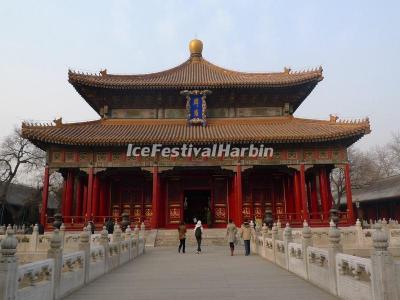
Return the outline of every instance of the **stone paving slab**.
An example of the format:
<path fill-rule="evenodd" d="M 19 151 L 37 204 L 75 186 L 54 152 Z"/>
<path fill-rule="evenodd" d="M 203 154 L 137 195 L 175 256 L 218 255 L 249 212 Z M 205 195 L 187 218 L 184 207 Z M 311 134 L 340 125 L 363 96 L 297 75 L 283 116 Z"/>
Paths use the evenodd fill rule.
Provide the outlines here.
<path fill-rule="evenodd" d="M 90 299 L 103 300 L 147 299 L 151 300 L 172 299 L 189 299 L 194 300 L 211 299 L 215 300 L 236 299 L 264 299 L 273 300 L 294 299 L 323 300 L 338 299 L 313 285 L 271 263 L 255 255 L 244 257 L 243 251 L 239 251 L 236 256 L 230 257 L 228 247 L 213 246 L 204 248 L 202 254 L 195 254 L 194 249 L 189 249 L 186 254 L 178 254 L 176 248 L 155 248 L 147 250 L 146 254 L 106 275 L 93 282 L 72 294 L 66 299 Z"/>

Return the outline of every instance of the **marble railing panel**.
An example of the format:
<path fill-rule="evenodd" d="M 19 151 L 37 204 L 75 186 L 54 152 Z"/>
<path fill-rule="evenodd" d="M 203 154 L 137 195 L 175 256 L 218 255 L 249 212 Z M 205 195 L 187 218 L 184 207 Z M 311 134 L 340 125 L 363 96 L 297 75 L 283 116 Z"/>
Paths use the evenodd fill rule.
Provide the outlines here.
<path fill-rule="evenodd" d="M 285 244 L 284 242 L 279 240 L 275 240 L 275 252 L 276 264 L 277 264 L 283 268 L 286 268 L 286 257 L 285 252 L 286 254 Z"/>
<path fill-rule="evenodd" d="M 307 279 L 307 271 L 305 267 L 305 262 L 306 258 L 303 252 L 302 245 L 298 243 L 290 243 L 288 244 L 289 258 L 289 271 L 290 271 L 305 279 Z"/>
<path fill-rule="evenodd" d="M 330 291 L 329 278 L 328 254 L 327 250 L 314 247 L 307 247 L 307 260 L 308 274 L 308 278 L 311 282 L 325 290 Z"/>
<path fill-rule="evenodd" d="M 85 281 L 85 277 L 84 266 L 85 256 L 84 251 L 79 251 L 71 253 L 64 254 L 62 260 L 62 269 L 61 274 L 60 289 L 59 293 L 60 297 L 63 297 L 84 285 Z"/>
<path fill-rule="evenodd" d="M 336 255 L 336 264 L 337 286 L 338 296 L 344 299 L 359 300 L 373 299 L 372 285 L 371 280 L 371 259 L 364 258 L 340 253 Z"/>
<path fill-rule="evenodd" d="M 103 275 L 106 271 L 105 250 L 103 246 L 97 245 L 99 246 L 91 246 L 90 253 L 90 262 L 89 277 L 89 281 L 91 281 Z"/>
<path fill-rule="evenodd" d="M 18 286 L 15 298 L 19 300 L 48 300 L 52 299 L 53 295 L 54 281 L 54 259 L 47 259 L 41 261 L 25 264 L 18 267 L 17 274 Z"/>

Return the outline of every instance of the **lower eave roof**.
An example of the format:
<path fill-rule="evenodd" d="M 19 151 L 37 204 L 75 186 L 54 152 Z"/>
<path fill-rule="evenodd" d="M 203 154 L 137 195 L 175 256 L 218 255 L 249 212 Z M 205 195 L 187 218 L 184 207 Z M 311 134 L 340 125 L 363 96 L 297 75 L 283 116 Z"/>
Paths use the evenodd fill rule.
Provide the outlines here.
<path fill-rule="evenodd" d="M 346 140 L 350 139 L 354 141 L 369 133 L 370 129 L 369 120 L 346 122 L 325 121 L 296 118 L 289 116 L 288 117 L 208 119 L 208 123 L 206 127 L 188 125 L 185 119 L 103 119 L 86 122 L 50 125 L 40 125 L 29 123 L 22 123 L 22 135 L 36 144 L 50 144 L 88 146 L 122 146 L 130 144 L 146 145 L 156 143 L 172 145 L 187 143 L 197 144 L 228 143 L 240 144 L 249 143 L 308 143 Z"/>
<path fill-rule="evenodd" d="M 353 190 L 353 202 L 363 202 L 383 200 L 387 199 L 400 198 L 400 175 L 396 175 L 372 182 L 369 186 L 358 189 Z"/>

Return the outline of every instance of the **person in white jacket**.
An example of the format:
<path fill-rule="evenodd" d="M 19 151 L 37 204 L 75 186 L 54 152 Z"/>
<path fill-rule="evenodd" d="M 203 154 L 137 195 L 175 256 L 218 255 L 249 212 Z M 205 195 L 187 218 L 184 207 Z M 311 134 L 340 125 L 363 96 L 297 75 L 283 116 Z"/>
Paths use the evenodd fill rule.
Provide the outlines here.
<path fill-rule="evenodd" d="M 202 224 L 200 220 L 198 220 L 195 226 L 194 231 L 195 236 L 197 243 L 197 253 L 198 255 L 201 251 L 201 245 L 203 230 Z"/>

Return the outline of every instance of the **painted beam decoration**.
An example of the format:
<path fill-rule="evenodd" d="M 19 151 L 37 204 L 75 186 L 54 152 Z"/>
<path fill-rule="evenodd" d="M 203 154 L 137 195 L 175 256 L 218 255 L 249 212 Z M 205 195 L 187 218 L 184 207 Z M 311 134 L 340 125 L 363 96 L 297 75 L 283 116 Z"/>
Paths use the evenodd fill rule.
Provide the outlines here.
<path fill-rule="evenodd" d="M 201 90 L 203 91 L 195 90 L 191 91 L 185 90 L 180 93 L 186 96 L 186 104 L 188 124 L 191 125 L 199 125 L 206 126 L 207 122 L 206 121 L 206 109 L 207 111 L 206 96 L 212 93 L 210 90 Z"/>

